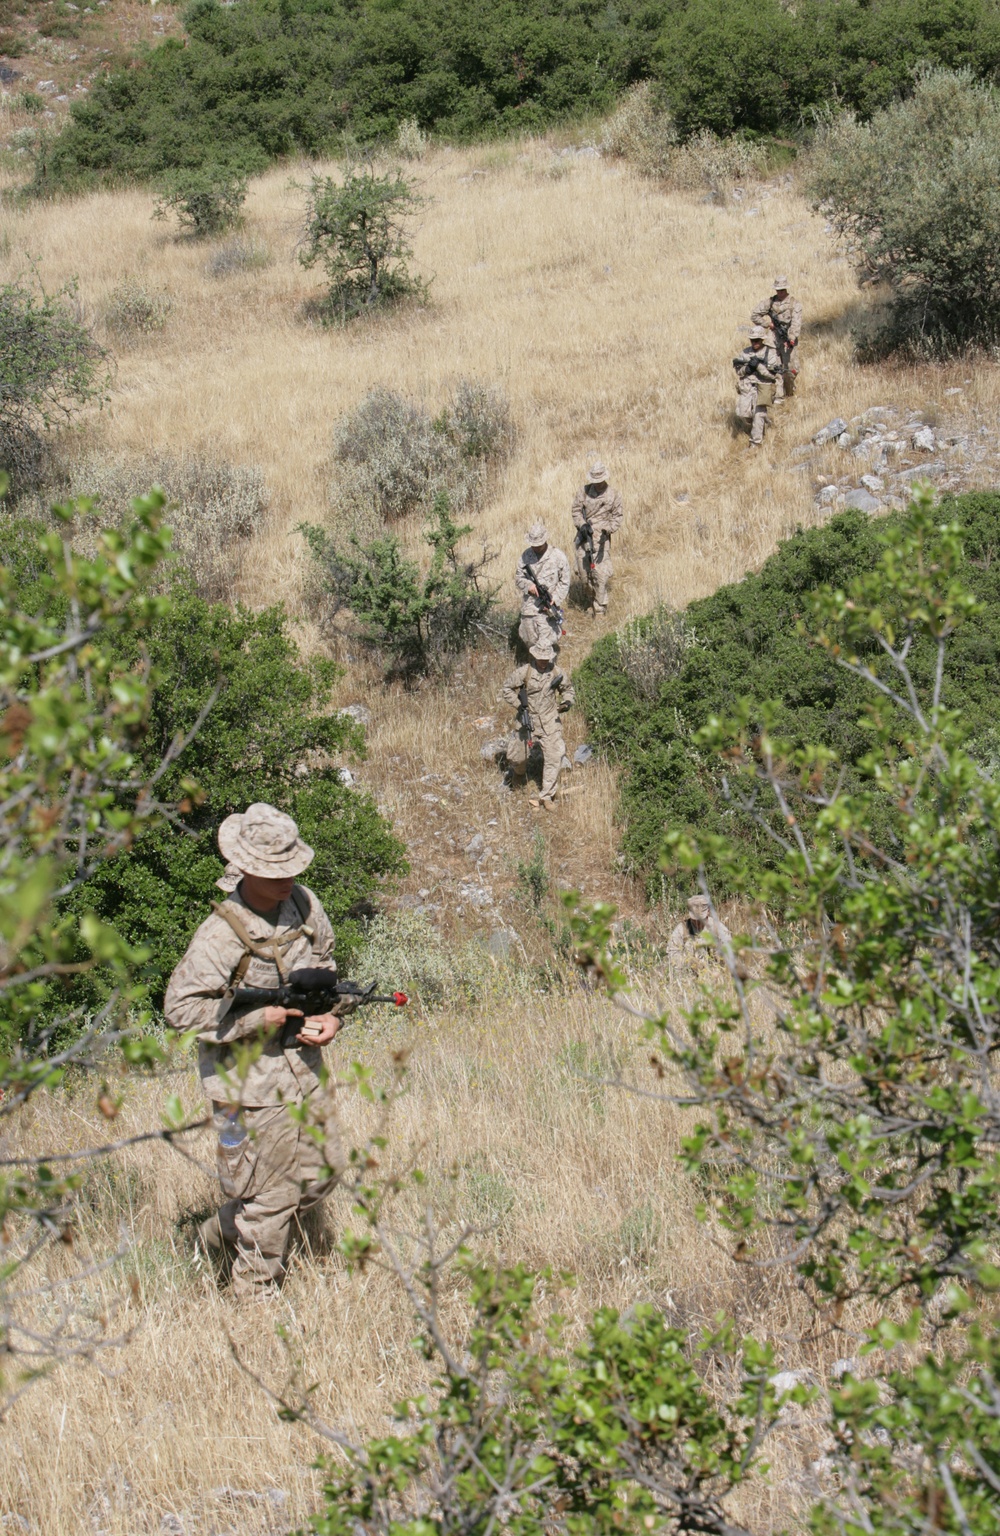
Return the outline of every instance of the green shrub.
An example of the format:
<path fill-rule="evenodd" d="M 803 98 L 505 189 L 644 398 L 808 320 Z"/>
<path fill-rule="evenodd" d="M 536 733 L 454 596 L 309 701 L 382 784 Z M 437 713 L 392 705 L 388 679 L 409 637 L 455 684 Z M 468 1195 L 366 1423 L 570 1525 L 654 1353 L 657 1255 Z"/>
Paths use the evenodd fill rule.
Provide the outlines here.
<path fill-rule="evenodd" d="M 724 205 L 735 183 L 760 178 L 765 173 L 767 158 L 764 148 L 741 137 L 721 138 L 709 128 L 701 128 L 683 143 L 673 115 L 664 105 L 663 92 L 647 81 L 634 85 L 607 123 L 602 141 L 606 153 L 631 162 L 641 174 L 657 178 L 666 186 L 679 190 L 708 192 L 714 201 Z"/>
<path fill-rule="evenodd" d="M 276 804 L 293 816 L 317 855 L 306 878 L 328 910 L 338 936 L 338 953 L 347 965 L 363 931 L 357 914 L 385 879 L 405 870 L 404 850 L 370 797 L 343 785 L 329 757 L 347 747 L 362 750 L 356 727 L 344 716 L 322 712 L 336 669 L 329 664 L 302 664 L 280 607 L 257 613 L 211 604 L 178 586 L 143 639 L 155 682 L 145 730 L 135 749 L 141 769 L 158 762 L 170 743 L 190 732 L 217 684 L 222 688 L 195 738 L 172 763 L 157 787 L 164 800 L 183 794 L 185 780 L 196 778 L 203 798 L 172 823 L 165 823 L 140 836 L 129 850 L 101 866 L 64 904 L 69 913 L 94 912 L 131 944 L 149 946 L 150 954 L 143 976 L 157 1000 L 194 927 L 218 896 L 214 883 L 223 870 L 215 839 L 222 818 L 258 799 Z M 143 659 L 138 642 L 123 636 L 117 647 L 121 664 L 139 668 Z M 99 985 L 89 980 L 77 990 L 82 1004 L 100 1001 Z"/>
<path fill-rule="evenodd" d="M 199 238 L 216 235 L 230 228 L 238 221 L 247 192 L 247 176 L 231 166 L 210 163 L 199 167 L 179 169 L 164 177 L 161 183 L 161 195 L 154 208 L 154 218 L 165 218 L 171 213 L 176 215 L 182 229 Z"/>
<path fill-rule="evenodd" d="M 621 0 L 613 7 L 590 0 L 568 7 L 559 0 L 507 0 L 488 5 L 460 0 L 399 0 L 398 4 L 357 5 L 351 0 L 242 0 L 238 6 L 197 0 L 186 11 L 187 39 L 169 39 L 124 69 L 97 76 L 85 101 L 73 103 L 69 123 L 41 155 L 34 187 L 39 192 L 105 178 L 155 178 L 170 168 L 200 166 L 220 159 L 251 175 L 276 158 L 390 139 L 404 121 L 456 138 L 538 131 L 563 118 L 609 110 L 619 90 L 648 70 L 652 48 L 666 12 L 666 0 Z"/>
<path fill-rule="evenodd" d="M 760 878 L 779 855 L 779 846 L 762 827 L 743 823 L 736 831 L 724 793 L 725 764 L 696 745 L 695 736 L 711 717 L 735 711 L 742 698 L 760 715 L 767 700 L 779 700 L 773 730 L 794 742 L 823 744 L 835 750 L 849 771 L 857 776 L 872 739 L 864 717 L 865 687 L 823 650 L 804 647 L 795 630 L 807 594 L 825 582 L 841 583 L 876 564 L 882 525 L 857 512 L 844 512 L 823 527 L 794 534 L 757 572 L 688 607 L 683 621 L 696 632 L 697 643 L 673 653 L 652 697 L 648 671 L 634 669 L 635 644 L 656 631 L 656 616 L 601 639 L 576 674 L 577 690 L 594 740 L 622 765 L 623 847 L 629 866 L 646 877 L 651 897 L 660 895 L 659 855 L 665 830 L 696 826 L 704 836 L 728 831 L 738 840 L 751 880 Z M 973 736 L 989 751 L 994 727 L 993 676 L 1000 659 L 1000 574 L 991 558 L 1000 512 L 1000 494 L 962 495 L 942 505 L 942 514 L 955 518 L 964 528 L 966 558 L 961 575 L 983 603 L 983 611 L 963 628 L 950 653 L 944 696 L 947 705 L 961 712 Z M 918 650 L 912 663 L 919 678 L 930 664 L 929 654 Z M 895 527 L 897 514 L 884 522 Z"/>
<path fill-rule="evenodd" d="M 684 139 L 705 129 L 723 137 L 739 131 L 763 134 L 799 129 L 815 108 L 827 105 L 850 108 L 864 119 L 912 91 L 914 68 L 924 62 L 950 67 L 970 67 L 979 77 L 992 78 L 1000 65 L 1000 11 L 993 0 L 875 0 L 807 0 L 789 9 L 778 0 L 690 0 L 672 13 L 658 47 L 654 71 Z"/>
<path fill-rule="evenodd" d="M 459 541 L 472 531 L 470 526 L 459 527 L 452 518 L 446 494 L 438 494 L 424 538 L 433 552 L 426 575 L 406 557 L 399 539 L 391 534 L 364 546 L 353 536 L 348 549 L 339 548 L 322 528 L 303 528 L 321 572 L 323 587 L 331 602 L 334 616 L 345 607 L 359 624 L 361 639 L 386 657 L 390 675 L 407 680 L 446 672 L 456 657 L 479 639 L 500 590 L 483 584 L 483 573 L 493 557 L 485 549 L 480 559 L 461 561 L 457 548 Z"/>
<path fill-rule="evenodd" d="M 412 255 L 407 224 L 423 202 L 400 170 L 379 177 L 369 165 L 348 169 L 341 184 L 328 177 L 314 176 L 307 191 L 307 213 L 299 259 L 308 268 L 320 263 L 327 273 L 328 291 L 317 311 L 327 323 L 343 322 L 393 305 L 406 298 L 425 299 L 428 287 L 410 273 L 407 263 Z"/>
<path fill-rule="evenodd" d="M 28 488 L 39 479 L 44 461 L 44 434 L 55 424 L 64 423 L 101 392 L 104 354 L 74 311 L 75 290 L 70 286 L 52 295 L 42 292 L 37 296 L 18 282 L 0 286 L 0 471 L 7 470 L 15 493 Z"/>
<path fill-rule="evenodd" d="M 847 241 L 863 276 L 887 285 L 890 296 L 887 313 L 861 341 L 862 355 L 877 356 L 899 351 L 917 356 L 945 356 L 972 347 L 994 347 L 1000 339 L 1000 183 L 995 172 L 1000 152 L 1000 90 L 975 81 L 970 72 L 927 71 L 920 74 L 913 97 L 881 112 L 865 125 L 848 115 L 836 116 L 821 135 L 814 154 L 809 184 L 815 197 Z"/>

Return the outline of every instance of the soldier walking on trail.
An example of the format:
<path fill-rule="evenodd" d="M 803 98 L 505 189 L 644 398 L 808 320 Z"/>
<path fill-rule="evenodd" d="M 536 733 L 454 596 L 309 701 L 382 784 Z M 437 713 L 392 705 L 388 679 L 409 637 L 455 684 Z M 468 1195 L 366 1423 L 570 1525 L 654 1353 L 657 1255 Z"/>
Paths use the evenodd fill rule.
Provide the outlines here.
<path fill-rule="evenodd" d="M 621 529 L 623 517 L 621 493 L 609 486 L 607 472 L 603 463 L 599 461 L 591 465 L 587 482 L 574 498 L 571 513 L 576 530 L 575 545 L 577 571 L 588 590 L 594 616 L 607 613 L 610 583 L 613 572 L 611 557 L 611 537 Z"/>
<path fill-rule="evenodd" d="M 768 344 L 769 333 L 760 325 L 750 328 L 748 345 L 732 362 L 737 375 L 738 399 L 736 409 L 737 417 L 749 423 L 751 446 L 756 447 L 762 443 L 767 422 L 767 408 L 772 402 L 776 380 L 780 377 L 780 361 L 774 348 Z"/>
<path fill-rule="evenodd" d="M 802 305 L 789 294 L 787 276 L 775 277 L 771 296 L 756 306 L 751 314 L 751 323 L 769 328 L 772 334 L 770 338 L 782 365 L 775 384 L 774 404 L 783 403 L 786 393 L 792 393 L 797 372 L 797 348 L 800 336 L 802 319 Z"/>
<path fill-rule="evenodd" d="M 687 902 L 687 917 L 677 924 L 672 933 L 668 946 L 668 959 L 671 966 L 696 965 L 715 947 L 731 941 L 731 935 L 725 924 L 716 916 L 712 915 L 709 900 L 703 895 L 695 895 Z M 716 946 L 709 946 L 713 939 Z"/>
<path fill-rule="evenodd" d="M 283 1277 L 292 1225 L 300 1213 L 318 1204 L 335 1183 L 334 1162 L 340 1163 L 332 1125 L 327 1126 L 326 1146 L 317 1143 L 308 1126 L 319 1121 L 321 1050 L 338 1032 L 341 1017 L 357 1005 L 347 998 L 332 1012 L 306 1019 L 296 1011 L 272 1005 L 230 1018 L 231 993 L 240 986 L 276 988 L 297 968 L 318 966 L 336 976 L 333 929 L 316 895 L 295 880 L 314 858 L 292 819 L 268 804 L 258 803 L 223 821 L 217 839 L 228 868 L 218 884 L 228 893 L 198 928 L 166 988 L 165 1013 L 170 1026 L 197 1034 L 202 1085 L 218 1130 L 217 1171 L 227 1202 L 198 1229 L 202 1249 L 232 1256 L 233 1290 L 240 1298 L 274 1294 Z M 305 1105 L 308 1111 L 303 1124 L 288 1111 Z M 259 1047 L 256 1059 L 244 1048 Z M 238 1075 L 236 1053 L 244 1056 Z"/>
<path fill-rule="evenodd" d="M 542 806 L 548 811 L 554 811 L 560 773 L 567 755 L 560 716 L 576 702 L 570 678 L 555 665 L 555 649 L 545 638 L 531 646 L 529 663 L 515 668 L 503 682 L 503 699 L 514 709 L 518 710 L 518 726 L 508 741 L 506 753 L 515 783 L 525 781 L 531 748 L 535 743 L 541 748 L 543 759 L 541 794 L 529 802 L 536 809 Z"/>
<path fill-rule="evenodd" d="M 527 537 L 528 545 L 520 557 L 515 575 L 515 584 L 521 599 L 520 639 L 530 649 L 538 640 L 557 645 L 563 634 L 563 610 L 569 590 L 571 573 L 567 557 L 561 550 L 548 544 L 548 532 L 543 522 L 538 521 L 529 529 Z"/>

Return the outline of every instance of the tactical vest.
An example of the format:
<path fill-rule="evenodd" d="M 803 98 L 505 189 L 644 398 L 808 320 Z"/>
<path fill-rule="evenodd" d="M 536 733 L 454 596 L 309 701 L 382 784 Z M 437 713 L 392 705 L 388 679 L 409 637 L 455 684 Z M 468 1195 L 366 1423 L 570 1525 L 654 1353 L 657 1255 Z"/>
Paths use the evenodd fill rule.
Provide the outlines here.
<path fill-rule="evenodd" d="M 238 914 L 238 910 L 227 901 L 212 903 L 213 911 L 226 922 L 243 946 L 243 954 L 232 971 L 225 995 L 229 995 L 241 985 L 252 959 L 257 958 L 273 963 L 277 969 L 280 983 L 284 984 L 288 978 L 284 963 L 284 956 L 300 937 L 305 937 L 312 943 L 315 931 L 306 921 L 310 912 L 310 900 L 306 892 L 297 883 L 292 889 L 291 898 L 299 914 L 301 926 L 290 930 L 279 940 L 276 935 L 261 944 L 252 939 Z"/>

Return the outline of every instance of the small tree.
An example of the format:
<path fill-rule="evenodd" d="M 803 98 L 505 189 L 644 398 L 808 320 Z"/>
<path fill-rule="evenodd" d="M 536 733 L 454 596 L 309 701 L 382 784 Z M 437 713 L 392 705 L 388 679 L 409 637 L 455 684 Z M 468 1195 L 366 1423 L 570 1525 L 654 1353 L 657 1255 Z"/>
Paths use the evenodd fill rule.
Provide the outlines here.
<path fill-rule="evenodd" d="M 442 670 L 480 635 L 500 589 L 482 585 L 483 572 L 495 556 L 484 548 L 479 560 L 460 561 L 456 545 L 472 528 L 455 524 L 445 494 L 437 496 L 425 538 L 433 553 L 426 576 L 406 557 L 399 539 L 392 534 L 364 546 L 353 537 L 349 553 L 337 549 L 323 530 L 308 526 L 302 529 L 323 572 L 323 586 L 334 601 L 335 611 L 347 607 L 362 625 L 361 638 L 388 657 L 390 673 L 408 680 Z"/>
<path fill-rule="evenodd" d="M 379 177 L 370 165 L 349 170 L 341 186 L 331 178 L 314 176 L 308 190 L 306 219 L 300 260 L 307 269 L 321 262 L 329 279 L 329 292 L 322 308 L 325 320 L 342 322 L 409 297 L 423 298 L 428 286 L 411 274 L 406 263 L 413 254 L 407 228 L 408 219 L 425 203 L 399 169 Z"/>
<path fill-rule="evenodd" d="M 29 488 L 40 476 L 44 452 L 43 434 L 58 422 L 64 422 L 100 392 L 103 351 L 73 312 L 74 289 L 69 286 L 50 296 L 42 291 L 39 297 L 18 282 L 0 286 L 0 470 L 7 470 L 14 492 Z"/>
<path fill-rule="evenodd" d="M 154 208 L 154 218 L 166 218 L 171 212 L 176 214 L 182 228 L 198 238 L 210 237 L 231 228 L 237 223 L 247 192 L 247 175 L 231 166 L 211 163 L 203 166 L 176 170 L 163 180 L 160 198 Z"/>
<path fill-rule="evenodd" d="M 1000 152 L 1000 90 L 974 79 L 970 71 L 927 70 L 919 75 L 914 95 L 862 123 L 849 113 L 834 119 L 819 138 L 811 171 L 811 191 L 849 243 L 862 275 L 888 285 L 889 315 L 860 342 L 862 353 L 874 356 L 898 350 L 915 355 L 946 356 L 970 347 L 990 347 L 1000 341 L 1000 186 L 995 171 Z"/>

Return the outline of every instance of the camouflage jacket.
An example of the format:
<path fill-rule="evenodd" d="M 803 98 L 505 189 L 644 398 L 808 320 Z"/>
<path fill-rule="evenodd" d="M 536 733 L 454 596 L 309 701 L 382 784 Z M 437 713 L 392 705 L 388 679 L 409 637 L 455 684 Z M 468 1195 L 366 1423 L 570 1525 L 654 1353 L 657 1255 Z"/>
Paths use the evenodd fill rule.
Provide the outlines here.
<path fill-rule="evenodd" d="M 787 333 L 789 342 L 797 342 L 800 335 L 802 319 L 802 305 L 789 294 L 782 302 L 772 296 L 757 305 L 751 313 L 751 323 L 757 325 L 772 326 L 776 319 Z"/>
<path fill-rule="evenodd" d="M 668 962 L 675 965 L 690 961 L 696 961 L 709 954 L 716 953 L 720 947 L 731 940 L 731 933 L 721 919 L 710 915 L 701 931 L 695 929 L 690 919 L 686 918 L 677 924 L 671 935 L 668 946 Z"/>
<path fill-rule="evenodd" d="M 533 732 L 542 736 L 558 726 L 559 714 L 575 702 L 575 695 L 569 677 L 556 666 L 542 673 L 529 663 L 517 668 L 508 675 L 503 684 L 503 698 L 513 709 L 520 708 L 520 688 L 525 686 Z"/>
<path fill-rule="evenodd" d="M 575 528 L 580 529 L 589 521 L 595 538 L 604 533 L 611 535 L 620 531 L 623 518 L 622 494 L 608 485 L 600 494 L 593 494 L 590 485 L 584 487 L 577 493 L 572 505 L 571 514 Z"/>
<path fill-rule="evenodd" d="M 529 586 L 540 580 L 550 593 L 556 605 L 562 609 L 568 595 L 571 577 L 569 562 L 564 552 L 549 544 L 542 556 L 537 557 L 530 546 L 523 552 L 519 560 L 515 576 L 515 584 L 522 601 L 522 616 L 538 614 L 543 610 L 537 598 L 528 591 Z"/>
<path fill-rule="evenodd" d="M 262 1009 L 229 1020 L 229 999 L 224 995 L 231 986 L 277 988 L 282 977 L 301 966 L 325 966 L 336 975 L 333 929 L 317 897 L 300 884 L 295 889 L 305 899 L 305 919 L 292 897 L 280 904 L 274 924 L 248 906 L 237 889 L 200 924 L 168 984 L 164 1007 L 168 1024 L 180 1031 L 196 1030 L 199 1049 L 199 1070 L 206 1099 L 218 1103 L 240 1103 L 251 1108 L 299 1102 L 318 1088 L 322 1051 L 316 1047 L 294 1046 L 282 1049 L 278 1032 L 264 1030 Z M 248 950 L 222 914 L 228 908 L 261 954 L 252 954 L 241 978 L 235 976 Z M 241 1046 L 262 1047 L 241 1081 L 237 1075 L 236 1056 Z"/>
<path fill-rule="evenodd" d="M 757 352 L 748 344 L 734 361 L 739 382 L 754 383 L 758 380 L 765 382 L 774 382 L 781 371 L 781 363 L 777 351 L 767 343 Z"/>

